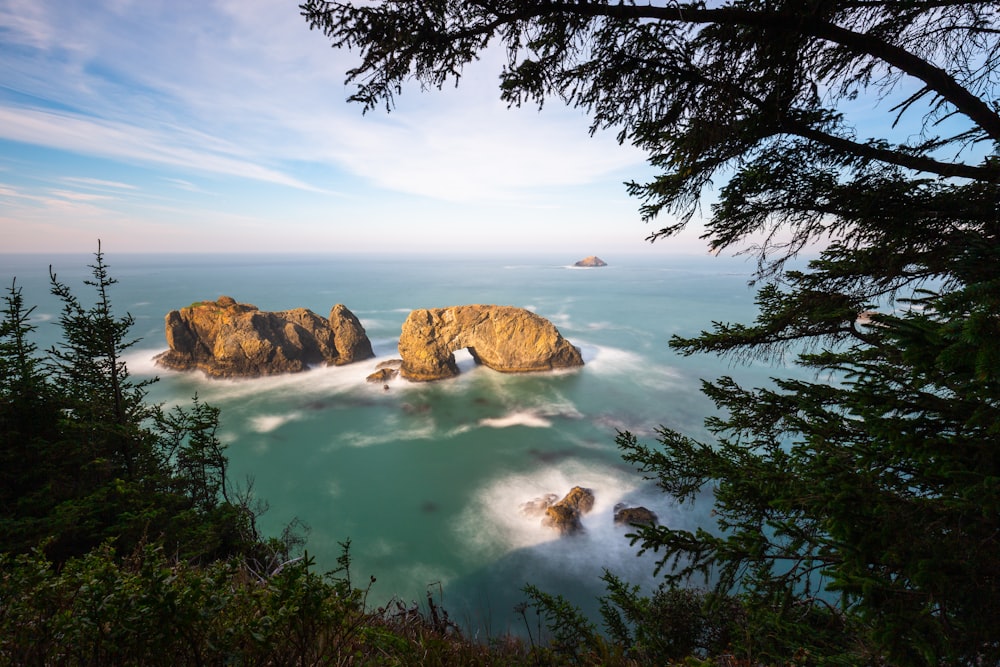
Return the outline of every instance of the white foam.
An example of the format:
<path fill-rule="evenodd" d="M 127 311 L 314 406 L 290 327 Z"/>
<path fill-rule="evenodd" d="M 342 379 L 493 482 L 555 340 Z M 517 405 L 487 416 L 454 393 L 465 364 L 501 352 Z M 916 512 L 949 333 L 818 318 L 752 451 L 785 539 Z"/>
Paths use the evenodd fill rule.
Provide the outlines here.
<path fill-rule="evenodd" d="M 390 430 L 378 433 L 354 431 L 346 432 L 338 434 L 335 442 L 326 448 L 327 450 L 336 449 L 342 444 L 361 448 L 406 441 L 427 440 L 441 437 L 432 420 L 428 419 L 423 425 L 396 430 Z"/>
<path fill-rule="evenodd" d="M 249 420 L 251 430 L 260 433 L 266 433 L 274 431 L 286 423 L 300 419 L 303 416 L 301 412 L 297 411 L 278 415 L 259 415 L 254 417 Z"/>
<path fill-rule="evenodd" d="M 522 411 L 512 413 L 499 418 L 485 418 L 478 421 L 479 425 L 492 428 L 505 428 L 515 426 L 525 426 L 533 428 L 547 428 L 552 426 L 552 422 L 533 411 Z"/>
<path fill-rule="evenodd" d="M 584 527 L 590 530 L 590 524 L 603 521 L 612 524 L 610 513 L 623 496 L 634 493 L 639 479 L 622 471 L 610 470 L 603 464 L 584 464 L 571 460 L 554 467 L 547 467 L 531 474 L 505 476 L 495 480 L 480 492 L 460 518 L 457 529 L 462 540 L 476 558 L 484 554 L 498 554 L 561 539 L 557 532 L 541 525 L 540 517 L 525 517 L 520 511 L 521 504 L 553 492 L 561 498 L 575 485 L 591 489 L 595 496 L 594 508 L 584 519 Z"/>
<path fill-rule="evenodd" d="M 587 372 L 611 375 L 628 375 L 635 384 L 655 389 L 662 389 L 679 385 L 684 381 L 683 375 L 678 369 L 664 365 L 650 363 L 649 359 L 637 353 L 624 349 L 605 346 L 581 345 L 581 349 L 584 359 Z"/>
<path fill-rule="evenodd" d="M 167 351 L 164 349 L 133 349 L 121 356 L 131 374 L 142 376 L 155 376 L 165 370 L 158 367 L 155 363 L 154 358 L 161 353 Z"/>
<path fill-rule="evenodd" d="M 502 560 L 505 555 L 517 551 L 518 576 L 527 581 L 539 581 L 553 575 L 572 581 L 597 581 L 606 568 L 628 581 L 648 589 L 655 585 L 652 575 L 656 555 L 650 552 L 638 558 L 638 545 L 632 545 L 627 535 L 635 529 L 613 524 L 614 507 L 620 503 L 630 506 L 641 505 L 653 511 L 663 524 L 688 530 L 708 520 L 703 511 L 696 517 L 657 489 L 645 483 L 636 475 L 598 463 L 568 462 L 558 467 L 547 468 L 531 474 L 506 476 L 496 480 L 481 492 L 467 511 L 462 514 L 456 528 L 460 542 L 466 550 L 462 555 L 475 562 L 485 559 Z M 562 537 L 555 530 L 542 526 L 540 516 L 522 516 L 520 509 L 521 504 L 552 492 L 561 498 L 575 485 L 591 489 L 595 499 L 594 508 L 582 517 L 583 534 Z"/>
<path fill-rule="evenodd" d="M 306 398 L 317 395 L 324 396 L 363 389 L 367 386 L 366 378 L 374 369 L 380 359 L 376 357 L 365 361 L 342 366 L 314 367 L 304 372 L 252 378 L 229 379 L 209 378 L 199 371 L 183 373 L 196 388 L 199 395 L 210 403 L 227 400 L 264 396 L 269 393 L 277 393 L 283 395 L 294 395 Z M 146 352 L 146 364 L 143 368 L 149 368 L 152 373 L 179 373 L 175 371 L 167 371 L 153 364 L 151 354 Z M 135 358 L 139 359 L 141 353 L 135 353 Z M 131 360 L 128 367 L 133 368 Z"/>

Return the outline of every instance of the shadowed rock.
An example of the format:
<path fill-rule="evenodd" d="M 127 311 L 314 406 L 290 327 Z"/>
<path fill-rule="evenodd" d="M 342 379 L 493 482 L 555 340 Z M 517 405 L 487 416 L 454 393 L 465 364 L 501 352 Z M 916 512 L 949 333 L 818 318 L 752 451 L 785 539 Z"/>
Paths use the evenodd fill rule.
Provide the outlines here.
<path fill-rule="evenodd" d="M 626 507 L 620 506 L 615 508 L 614 519 L 614 523 L 618 525 L 649 525 L 654 526 L 658 524 L 658 518 L 656 514 L 647 508 L 642 506 L 634 507 Z"/>
<path fill-rule="evenodd" d="M 399 373 L 399 369 L 402 363 L 401 359 L 389 359 L 376 364 L 376 370 L 367 376 L 366 380 L 370 383 L 385 383 L 395 378 Z"/>
<path fill-rule="evenodd" d="M 199 369 L 212 377 L 252 377 L 302 371 L 316 364 L 342 365 L 374 356 L 369 339 L 358 319 L 342 304 L 334 305 L 329 318 L 324 318 L 305 308 L 274 312 L 261 311 L 256 306 L 238 303 L 230 297 L 224 296 L 215 301 L 200 302 L 168 313 L 165 318 L 165 331 L 169 350 L 155 358 L 158 365 L 177 370 Z"/>
<path fill-rule="evenodd" d="M 520 372 L 543 371 L 584 365 L 580 351 L 565 339 L 551 322 L 525 309 L 509 306 L 483 305 L 466 305 L 446 308 L 413 310 L 403 325 L 398 349 L 403 360 L 400 370 L 401 376 L 414 381 L 429 381 L 453 377 L 459 373 L 453 351 L 466 348 L 476 362 L 502 372 Z"/>
<path fill-rule="evenodd" d="M 384 383 L 395 378 L 399 372 L 397 369 L 387 368 L 380 368 L 366 377 L 367 382 L 372 383 Z"/>

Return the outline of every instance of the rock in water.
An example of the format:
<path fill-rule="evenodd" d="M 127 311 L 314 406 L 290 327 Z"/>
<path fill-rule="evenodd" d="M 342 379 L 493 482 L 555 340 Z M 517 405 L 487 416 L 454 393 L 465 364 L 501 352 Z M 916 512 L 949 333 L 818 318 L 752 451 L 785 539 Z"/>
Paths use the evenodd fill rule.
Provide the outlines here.
<path fill-rule="evenodd" d="M 607 266 L 607 263 L 598 257 L 596 256 L 590 256 L 585 258 L 574 263 L 574 266 L 581 267 L 602 267 Z"/>
<path fill-rule="evenodd" d="M 542 519 L 542 525 L 556 529 L 563 535 L 570 535 L 577 534 L 583 531 L 581 516 L 587 513 L 594 507 L 594 496 L 591 490 L 575 485 L 563 499 L 546 508 L 544 517 Z"/>
<path fill-rule="evenodd" d="M 445 308 L 413 310 L 403 324 L 399 345 L 402 362 L 400 373 L 405 378 L 417 381 L 429 381 L 453 377 L 459 373 L 453 352 L 466 347 L 475 361 L 500 372 L 518 372 L 541 371 L 584 365 L 580 350 L 568 342 L 549 321 L 525 309 L 509 306 L 483 305 L 465 305 Z"/>
<path fill-rule="evenodd" d="M 168 313 L 165 318 L 166 337 L 170 349 L 156 358 L 156 364 L 176 370 L 200 369 L 211 377 L 253 377 L 306 370 L 309 366 L 319 364 L 345 364 L 375 356 L 364 329 L 353 313 L 341 304 L 334 306 L 328 320 L 305 308 L 274 312 L 261 311 L 254 305 L 237 303 L 232 297 L 223 296 L 216 301 L 203 301 Z"/>
<path fill-rule="evenodd" d="M 370 383 L 385 383 L 395 378 L 399 373 L 398 369 L 395 369 L 386 367 L 378 369 L 366 377 L 366 381 Z"/>
<path fill-rule="evenodd" d="M 658 517 L 654 512 L 643 506 L 635 507 L 616 507 L 614 515 L 614 523 L 618 525 L 649 525 L 654 526 L 658 524 Z"/>

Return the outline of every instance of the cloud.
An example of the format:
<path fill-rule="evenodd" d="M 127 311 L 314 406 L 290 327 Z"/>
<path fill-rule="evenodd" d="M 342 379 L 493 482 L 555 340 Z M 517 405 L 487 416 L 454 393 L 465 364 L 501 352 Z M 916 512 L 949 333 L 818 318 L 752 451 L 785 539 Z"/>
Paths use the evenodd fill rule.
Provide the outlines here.
<path fill-rule="evenodd" d="M 117 190 L 137 190 L 137 186 L 131 184 L 86 177 L 63 177 L 62 180 L 66 182 L 87 186 L 92 186 L 99 189 L 106 188 Z"/>
<path fill-rule="evenodd" d="M 89 155 L 114 158 L 123 160 L 162 164 L 185 169 L 191 169 L 274 183 L 306 190 L 319 189 L 275 170 L 252 163 L 239 157 L 183 145 L 191 139 L 184 131 L 176 131 L 171 135 L 165 135 L 153 128 L 145 128 L 118 122 L 85 117 L 77 114 L 37 109 L 9 107 L 0 109 L 0 137 L 8 140 L 53 148 Z"/>
<path fill-rule="evenodd" d="M 501 53 L 489 53 L 468 68 L 461 88 L 422 95 L 413 87 L 393 114 L 374 112 L 362 117 L 361 107 L 343 103 L 350 91 L 342 82 L 351 55 L 330 49 L 322 35 L 309 29 L 293 7 L 269 1 L 221 0 L 214 2 L 113 2 L 91 12 L 64 5 L 44 16 L 44 2 L 8 25 L 20 40 L 50 50 L 49 55 L 19 63 L 25 71 L 18 85 L 45 100 L 50 108 L 6 106 L 0 113 L 0 137 L 88 155 L 216 173 L 314 191 L 337 189 L 335 184 L 295 176 L 293 164 L 317 163 L 388 190 L 446 200 L 509 199 L 546 187 L 585 184 L 642 161 L 640 152 L 617 146 L 610 136 L 587 140 L 587 122 L 579 112 L 553 107 L 541 115 L 531 110 L 507 110 L 495 86 Z"/>
<path fill-rule="evenodd" d="M 0 34 L 3 40 L 36 48 L 47 47 L 52 41 L 52 29 L 45 15 L 45 9 L 41 4 L 33 0 L 6 0 L 0 7 Z"/>
<path fill-rule="evenodd" d="M 109 195 L 104 195 L 98 194 L 64 190 L 51 190 L 51 194 L 56 197 L 76 201 L 91 201 L 112 200 L 116 198 Z"/>
<path fill-rule="evenodd" d="M 358 55 L 331 48 L 321 33 L 309 30 L 295 5 L 269 0 L 93 0 L 84 4 L 59 0 L 7 0 L 0 15 L 0 133 L 0 166 L 13 204 L 2 215 L 17 222 L 17 233 L 4 239 L 23 249 L 79 242 L 72 232 L 55 236 L 45 229 L 70 228 L 118 242 L 130 249 L 206 247 L 277 250 L 273 229 L 282 228 L 284 247 L 298 249 L 307 237 L 311 246 L 335 249 L 406 249 L 459 233 L 478 247 L 496 247 L 528 234 L 536 244 L 565 243 L 568 231 L 586 245 L 639 244 L 646 231 L 613 224 L 623 219 L 638 220 L 620 182 L 649 173 L 642 152 L 618 145 L 607 132 L 590 138 L 585 113 L 553 104 L 540 113 L 535 108 L 509 109 L 499 99 L 497 76 L 505 53 L 491 49 L 465 70 L 460 87 L 425 93 L 409 83 L 392 114 L 379 110 L 363 115 L 361 107 L 345 101 L 352 91 L 343 78 Z"/>

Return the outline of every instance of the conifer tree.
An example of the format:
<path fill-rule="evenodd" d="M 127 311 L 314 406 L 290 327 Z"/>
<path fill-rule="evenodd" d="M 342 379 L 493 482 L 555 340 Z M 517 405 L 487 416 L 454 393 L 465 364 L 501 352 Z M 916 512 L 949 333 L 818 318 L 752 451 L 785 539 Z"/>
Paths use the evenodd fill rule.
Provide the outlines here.
<path fill-rule="evenodd" d="M 115 283 L 99 247 L 86 284 L 94 289 L 93 304 L 88 306 L 50 270 L 51 290 L 64 304 L 58 323 L 63 335 L 61 343 L 40 354 L 30 336 L 35 329 L 16 282 L 10 288 L 0 327 L 0 493 L 0 551 L 23 552 L 41 546 L 56 563 L 81 555 L 110 539 L 122 554 L 146 542 L 163 544 L 175 558 L 207 560 L 234 555 L 254 554 L 264 547 L 247 500 L 228 498 L 224 448 L 218 438 L 219 410 L 196 399 L 189 408 L 177 406 L 167 413 L 147 400 L 147 386 L 156 379 L 133 381 L 122 355 L 138 341 L 129 338 L 132 316 L 116 317 L 109 292 Z"/>
<path fill-rule="evenodd" d="M 721 0 L 717 2 L 387 0 L 377 3 L 310 1 L 300 6 L 306 20 L 340 47 L 356 50 L 359 62 L 346 75 L 365 110 L 392 105 L 409 79 L 431 88 L 460 80 L 463 67 L 495 44 L 508 55 L 500 76 L 500 95 L 513 105 L 557 99 L 590 112 L 593 130 L 616 129 L 620 140 L 644 149 L 658 174 L 649 182 L 628 184 L 646 220 L 674 216 L 649 239 L 667 239 L 704 211 L 708 250 L 744 250 L 758 255 L 759 317 L 752 324 L 715 323 L 700 335 L 670 341 L 681 354 L 715 353 L 741 360 L 778 360 L 815 370 L 813 381 L 776 378 L 772 387 L 745 389 L 728 377 L 702 387 L 721 410 L 706 422 L 714 439 L 702 442 L 665 427 L 651 446 L 624 432 L 617 438 L 625 457 L 679 499 L 708 496 L 719 524 L 693 532 L 650 526 L 638 532 L 640 547 L 657 552 L 667 581 L 682 586 L 694 575 L 709 575 L 720 593 L 738 594 L 747 608 L 744 654 L 758 660 L 914 664 L 994 664 L 1000 660 L 1000 458 L 1000 7 L 988 1 Z M 803 269 L 787 262 L 817 242 L 823 251 Z M 882 124 L 856 122 L 876 102 L 882 107 Z M 705 194 L 714 181 L 722 184 L 711 204 Z"/>
<path fill-rule="evenodd" d="M 32 308 L 25 308 L 22 289 L 14 280 L 4 299 L 3 319 L 0 323 L 0 534 L 5 535 L 6 544 L 33 545 L 37 540 L 37 519 L 52 510 L 54 496 L 62 485 L 56 481 L 59 477 L 49 444 L 57 438 L 56 424 L 60 414 L 60 407 L 46 380 L 37 348 L 31 337 L 36 328 L 31 322 Z M 36 517 L 33 521 L 19 521 L 18 516 Z"/>

